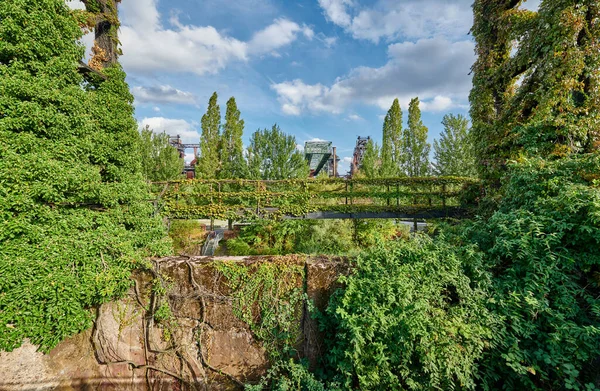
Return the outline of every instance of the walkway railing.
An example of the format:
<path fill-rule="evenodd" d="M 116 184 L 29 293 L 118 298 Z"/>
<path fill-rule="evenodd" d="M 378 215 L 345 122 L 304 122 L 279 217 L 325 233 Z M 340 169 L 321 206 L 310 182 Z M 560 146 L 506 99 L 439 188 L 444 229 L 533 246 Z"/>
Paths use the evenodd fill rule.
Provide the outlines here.
<path fill-rule="evenodd" d="M 157 196 L 156 205 L 161 208 L 162 213 L 172 218 L 243 219 L 264 218 L 398 218 L 458 217 L 469 208 L 467 200 L 477 182 L 471 178 L 445 177 L 424 177 L 418 178 L 345 179 L 344 178 L 269 181 L 259 180 L 188 180 L 152 183 Z"/>

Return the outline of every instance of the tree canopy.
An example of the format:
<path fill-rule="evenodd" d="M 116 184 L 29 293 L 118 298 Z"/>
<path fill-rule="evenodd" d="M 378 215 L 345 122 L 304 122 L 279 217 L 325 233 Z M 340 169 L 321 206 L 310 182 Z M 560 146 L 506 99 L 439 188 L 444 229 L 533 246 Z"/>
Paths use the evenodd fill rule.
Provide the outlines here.
<path fill-rule="evenodd" d="M 381 152 L 381 156 L 380 177 L 395 177 L 400 176 L 401 172 L 402 160 L 404 152 L 402 141 L 402 112 L 397 97 L 385 116 L 383 127 L 383 134 Z"/>
<path fill-rule="evenodd" d="M 200 140 L 200 155 L 195 169 L 196 173 L 199 178 L 208 179 L 216 178 L 220 167 L 220 130 L 221 119 L 220 108 L 217 102 L 218 96 L 216 92 L 214 92 L 208 102 L 207 112 L 202 117 L 201 122 L 202 132 Z"/>
<path fill-rule="evenodd" d="M 243 155 L 243 145 L 242 138 L 244 126 L 244 120 L 240 119 L 240 114 L 234 96 L 228 100 L 226 109 L 225 122 L 221 142 L 220 154 L 221 168 L 219 177 L 224 179 L 237 178 L 246 178 L 248 175 L 248 167 Z"/>
<path fill-rule="evenodd" d="M 256 179 L 272 180 L 296 178 L 307 178 L 309 171 L 309 167 L 301 152 L 297 148 L 295 136 L 284 134 L 276 123 L 271 129 L 257 130 L 252 136 L 248 150 L 248 162 L 251 178 Z"/>
<path fill-rule="evenodd" d="M 164 181 L 173 180 L 181 177 L 184 167 L 184 162 L 176 148 L 169 144 L 169 135 L 164 132 L 157 134 L 147 126 L 141 131 L 140 156 L 142 164 L 142 172 L 146 180 L 151 181 Z"/>
<path fill-rule="evenodd" d="M 430 145 L 427 141 L 428 128 L 422 122 L 421 118 L 420 103 L 418 98 L 413 98 L 410 103 L 409 110 L 408 127 L 403 132 L 402 139 L 402 143 L 404 147 L 404 173 L 410 177 L 414 177 L 425 176 L 429 174 L 429 157 Z"/>
<path fill-rule="evenodd" d="M 469 123 L 467 118 L 460 114 L 456 116 L 452 114 L 444 115 L 442 123 L 445 126 L 439 140 L 434 140 L 434 160 L 433 165 L 435 174 L 442 176 L 460 176 L 465 177 L 476 176 L 475 162 L 473 154 L 473 148 L 469 134 Z"/>

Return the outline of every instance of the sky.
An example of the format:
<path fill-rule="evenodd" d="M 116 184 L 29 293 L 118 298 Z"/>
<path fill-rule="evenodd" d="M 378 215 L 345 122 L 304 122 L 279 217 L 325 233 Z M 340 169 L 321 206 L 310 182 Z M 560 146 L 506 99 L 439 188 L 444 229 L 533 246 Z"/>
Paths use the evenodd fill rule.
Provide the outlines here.
<path fill-rule="evenodd" d="M 468 96 L 471 86 L 470 68 L 475 60 L 473 39 L 469 32 L 472 25 L 471 0 L 127 0 L 121 3 L 119 13 L 122 25 L 119 34 L 123 52 L 120 61 L 127 73 L 127 81 L 135 98 L 135 113 L 140 127 L 148 125 L 155 131 L 181 136 L 185 142 L 199 143 L 200 121 L 212 93 L 217 91 L 223 119 L 227 100 L 234 96 L 245 123 L 244 142 L 246 146 L 253 132 L 277 123 L 284 132 L 294 135 L 300 146 L 311 139 L 332 141 L 341 159 L 339 173 L 348 171 L 357 136 L 369 136 L 381 143 L 383 119 L 395 98 L 399 99 L 406 124 L 410 99 L 419 96 L 423 122 L 429 129 L 429 143 L 440 136 L 442 116 L 449 113 L 468 115 Z M 541 0 L 527 0 L 521 7 L 536 10 Z M 82 39 L 89 53 L 93 38 L 89 35 Z M 84 7 L 78 0 L 67 2 L 73 8 Z M 186 159 L 191 160 L 192 150 Z"/>

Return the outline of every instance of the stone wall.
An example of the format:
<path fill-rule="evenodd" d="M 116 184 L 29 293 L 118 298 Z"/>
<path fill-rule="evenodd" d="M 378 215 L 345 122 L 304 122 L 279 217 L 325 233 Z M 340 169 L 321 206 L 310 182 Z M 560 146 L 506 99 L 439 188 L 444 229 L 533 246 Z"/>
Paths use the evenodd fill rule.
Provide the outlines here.
<path fill-rule="evenodd" d="M 214 268 L 214 259 L 203 257 L 174 257 L 155 261 L 154 271 L 134 275 L 135 284 L 126 297 L 119 301 L 108 303 L 96 309 L 96 321 L 93 328 L 63 341 L 48 354 L 39 353 L 36 347 L 27 342 L 13 352 L 0 354 L 0 390 L 78 390 L 83 389 L 118 390 L 170 390 L 175 389 L 230 390 L 241 389 L 244 383 L 257 381 L 269 367 L 267 355 L 260 342 L 255 339 L 248 325 L 234 316 L 231 293 L 223 275 Z M 340 275 L 347 273 L 347 263 L 342 260 L 297 257 L 290 257 L 289 261 L 305 266 L 305 281 L 296 281 L 320 310 L 324 309 Z M 299 327 L 302 333 L 297 347 L 299 356 L 307 358 L 314 369 L 323 350 L 323 341 L 316 322 L 308 313 L 308 306 L 304 305 Z M 168 301 L 173 314 L 167 326 L 155 321 L 153 316 L 159 304 L 152 286 L 156 279 L 160 279 L 167 288 L 162 301 Z M 274 261 L 274 257 L 226 257 L 219 260 L 249 264 Z"/>

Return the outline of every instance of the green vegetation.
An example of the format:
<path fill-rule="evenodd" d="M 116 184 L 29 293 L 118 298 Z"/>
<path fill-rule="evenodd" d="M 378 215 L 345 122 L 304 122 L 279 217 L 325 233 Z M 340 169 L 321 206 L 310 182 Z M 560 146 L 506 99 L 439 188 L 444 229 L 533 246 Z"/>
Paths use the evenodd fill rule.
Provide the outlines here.
<path fill-rule="evenodd" d="M 470 96 L 475 150 L 481 175 L 486 179 L 500 180 L 508 162 L 524 154 L 554 158 L 575 154 L 597 151 L 600 146 L 600 134 L 598 130 L 600 89 L 596 86 L 600 83 L 600 52 L 597 46 L 600 29 L 597 19 L 600 12 L 596 0 L 543 0 L 537 12 L 520 9 L 520 1 L 476 0 L 474 4 L 474 22 L 472 33 L 476 41 L 477 62 L 473 66 L 473 88 Z M 519 42 L 515 52 L 511 53 L 514 42 Z"/>
<path fill-rule="evenodd" d="M 421 177 L 429 174 L 429 158 L 430 144 L 427 143 L 428 128 L 423 125 L 421 118 L 420 103 L 418 98 L 413 98 L 410 103 L 408 113 L 408 126 L 404 131 L 402 137 L 402 143 L 404 147 L 404 173 L 410 177 Z"/>
<path fill-rule="evenodd" d="M 225 121 L 221 143 L 220 155 L 221 167 L 219 178 L 225 179 L 238 178 L 246 178 L 249 176 L 247 163 L 243 155 L 243 147 L 242 138 L 244 126 L 244 122 L 240 117 L 240 112 L 237 107 L 235 98 L 231 97 L 227 103 Z"/>
<path fill-rule="evenodd" d="M 542 0 L 539 13 L 520 10 L 520 1 L 476 0 L 474 33 L 478 54 L 471 97 L 474 139 L 468 137 L 466 117 L 445 116 L 443 138 L 434 145 L 439 173 L 472 175 L 470 147 L 474 147 L 484 184 L 472 178 L 429 177 L 427 130 L 421 121 L 418 98 L 410 101 L 408 127 L 402 130 L 401 111 L 396 99 L 385 118 L 382 151 L 370 140 L 359 179 L 307 179 L 308 167 L 293 138 L 276 126 L 253 133 L 246 166 L 241 147 L 243 123 L 233 97 L 228 102 L 222 136 L 216 92 L 202 120 L 202 157 L 196 171 L 205 181 L 178 181 L 164 192 L 165 213 L 232 218 L 242 209 L 253 224 L 225 243 L 234 254 L 346 254 L 352 266 L 323 314 L 313 310 L 325 333 L 327 346 L 320 370 L 312 374 L 298 356 L 302 309 L 312 307 L 305 294 L 303 257 L 290 255 L 259 263 L 214 263 L 230 291 L 234 311 L 266 349 L 273 365 L 261 382 L 247 389 L 364 390 L 600 390 L 600 164 L 598 123 L 600 8 L 594 0 Z M 151 201 L 146 179 L 171 179 L 181 167 L 181 163 L 164 136 L 136 130 L 131 96 L 120 65 L 96 58 L 106 79 L 91 73 L 85 81 L 76 69 L 84 49 L 76 43 L 82 34 L 76 19 L 103 10 L 100 3 L 89 1 L 87 13 L 69 11 L 62 0 L 0 1 L 0 350 L 12 350 L 28 338 L 44 351 L 91 325 L 94 307 L 121 296 L 131 285 L 131 271 L 173 251 L 162 220 Z M 314 210 L 371 211 L 431 208 L 439 204 L 457 206 L 467 198 L 479 202 L 479 217 L 451 225 L 436 226 L 431 235 L 411 235 L 388 220 L 320 221 L 280 221 L 281 214 L 301 215 Z M 165 325 L 163 339 L 171 341 L 174 316 L 167 299 L 168 282 L 155 269 L 148 320 Z M 196 246 L 201 229 L 196 222 L 172 221 L 170 228 L 179 250 Z M 280 208 L 265 220 L 257 219 L 267 207 Z M 282 182 L 251 181 L 242 177 Z M 520 42 L 512 56 L 512 42 Z"/>
<path fill-rule="evenodd" d="M 383 129 L 383 138 L 381 152 L 381 164 L 379 176 L 384 177 L 394 177 L 401 176 L 401 169 L 403 156 L 402 133 L 402 113 L 398 99 L 395 99 L 384 120 Z"/>
<path fill-rule="evenodd" d="M 171 249 L 160 217 L 153 217 L 153 206 L 146 201 L 149 196 L 141 171 L 137 125 L 133 117 L 132 97 L 124 80 L 125 74 L 118 65 L 102 70 L 109 79 L 84 82 L 75 65 L 83 55 L 83 47 L 75 43 L 82 33 L 63 0 L 0 1 L 0 277 L 0 350 L 12 350 L 28 338 L 46 351 L 68 336 L 91 327 L 92 307 L 116 298 L 130 287 L 130 270 L 144 264 L 145 257 L 167 254 Z"/>
<path fill-rule="evenodd" d="M 472 145 L 469 132 L 468 119 L 461 115 L 456 116 L 452 114 L 447 114 L 443 119 L 444 130 L 440 136 L 440 140 L 434 140 L 434 161 L 433 166 L 435 175 L 446 176 L 476 177 L 476 171 Z"/>
<path fill-rule="evenodd" d="M 184 161 L 180 156 L 176 148 L 172 147 L 169 143 L 169 136 L 165 133 L 157 134 L 147 126 L 141 132 L 140 155 L 141 155 L 142 171 L 145 179 L 149 181 L 165 181 L 179 179 L 182 175 L 184 165 Z"/>
<path fill-rule="evenodd" d="M 296 178 L 304 178 L 308 177 L 309 169 L 308 165 L 302 153 L 296 149 L 297 142 L 294 136 L 284 134 L 276 124 L 270 129 L 257 130 L 252 136 L 248 150 L 248 163 L 250 171 L 250 179 L 278 180 Z"/>
<path fill-rule="evenodd" d="M 273 255 L 298 253 L 311 254 L 345 255 L 356 254 L 363 249 L 369 248 L 396 237 L 407 237 L 409 228 L 405 225 L 396 225 L 390 220 L 286 220 L 282 221 L 260 220 L 249 226 L 243 228 L 238 236 L 225 242 L 230 255 Z"/>
<path fill-rule="evenodd" d="M 210 179 L 216 178 L 220 167 L 219 151 L 221 146 L 220 126 L 221 120 L 220 109 L 217 100 L 218 97 L 215 91 L 209 100 L 207 111 L 201 118 L 202 132 L 200 142 L 200 157 L 196 166 L 196 174 L 199 178 Z"/>

